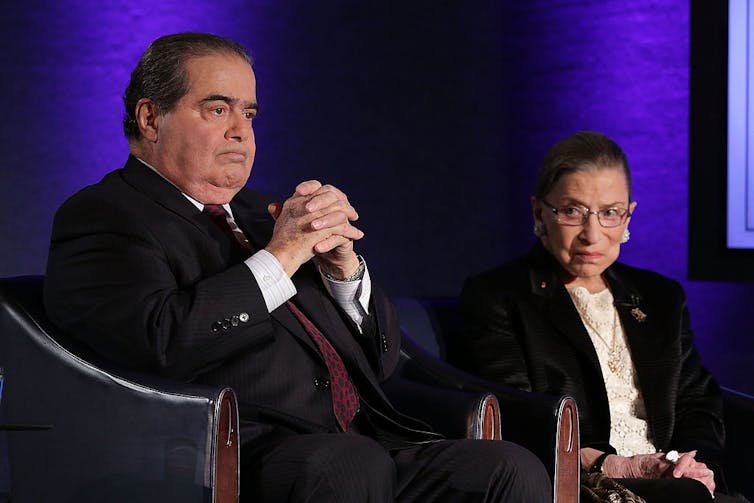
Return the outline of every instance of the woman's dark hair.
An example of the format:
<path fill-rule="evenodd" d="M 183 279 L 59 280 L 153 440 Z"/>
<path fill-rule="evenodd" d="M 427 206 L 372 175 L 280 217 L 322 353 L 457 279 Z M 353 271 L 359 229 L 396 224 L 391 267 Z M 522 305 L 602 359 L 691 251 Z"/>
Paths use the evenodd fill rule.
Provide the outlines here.
<path fill-rule="evenodd" d="M 534 196 L 541 201 L 565 174 L 577 172 L 587 172 L 607 168 L 620 167 L 625 174 L 629 196 L 631 202 L 631 174 L 626 156 L 618 144 L 604 134 L 590 131 L 580 131 L 558 142 L 550 149 L 541 163 L 535 186 Z"/>
<path fill-rule="evenodd" d="M 141 98 L 149 98 L 154 102 L 161 114 L 169 112 L 188 91 L 189 82 L 185 69 L 185 62 L 191 58 L 221 53 L 234 54 L 251 64 L 251 58 L 245 49 L 234 41 L 208 33 L 186 32 L 161 37 L 152 42 L 131 74 L 131 78 L 124 95 L 125 113 L 123 124 L 125 136 L 130 140 L 139 138 L 140 133 L 135 118 L 135 106 Z"/>

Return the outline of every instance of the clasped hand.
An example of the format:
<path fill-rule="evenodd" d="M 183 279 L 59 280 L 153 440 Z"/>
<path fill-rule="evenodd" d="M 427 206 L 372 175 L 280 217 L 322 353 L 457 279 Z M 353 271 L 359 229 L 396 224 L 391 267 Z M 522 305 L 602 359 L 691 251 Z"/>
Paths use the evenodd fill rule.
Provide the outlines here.
<path fill-rule="evenodd" d="M 606 458 L 603 467 L 603 472 L 610 477 L 619 478 L 663 478 L 667 477 L 678 478 L 691 478 L 702 482 L 713 495 L 715 487 L 714 472 L 703 463 L 695 460 L 696 450 L 685 453 L 681 453 L 678 462 L 674 464 L 667 460 L 664 453 L 644 454 L 627 457 L 615 455 Z"/>
<path fill-rule="evenodd" d="M 343 192 L 331 185 L 323 185 L 314 179 L 300 183 L 296 188 L 294 194 L 283 203 L 271 203 L 267 209 L 275 220 L 273 235 L 265 249 L 276 257 L 288 275 L 292 276 L 302 264 L 314 257 L 324 271 L 338 278 L 344 278 L 355 272 L 359 265 L 357 257 L 353 249 L 353 241 L 363 238 L 364 233 L 350 223 L 358 220 L 358 215 Z"/>

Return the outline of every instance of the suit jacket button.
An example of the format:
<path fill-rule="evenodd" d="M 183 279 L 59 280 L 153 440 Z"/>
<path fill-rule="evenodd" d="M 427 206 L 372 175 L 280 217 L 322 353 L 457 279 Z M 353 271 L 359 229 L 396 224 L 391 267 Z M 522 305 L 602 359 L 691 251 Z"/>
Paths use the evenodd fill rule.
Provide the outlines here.
<path fill-rule="evenodd" d="M 219 321 L 215 321 L 217 322 L 212 323 L 211 327 L 211 331 L 213 332 L 217 332 L 221 330 L 222 328 L 222 323 Z"/>
<path fill-rule="evenodd" d="M 239 316 L 235 315 L 231 318 L 231 324 L 233 327 L 237 327 L 239 324 Z"/>
<path fill-rule="evenodd" d="M 248 322 L 249 318 L 249 314 L 245 312 L 243 312 L 238 315 L 238 318 L 242 324 Z"/>
<path fill-rule="evenodd" d="M 381 337 L 382 347 L 383 352 L 387 352 L 389 348 L 389 345 L 385 333 L 381 333 Z"/>
<path fill-rule="evenodd" d="M 223 320 L 221 324 L 223 330 L 227 330 L 230 328 L 231 324 L 230 320 L 227 318 Z"/>
<path fill-rule="evenodd" d="M 314 383 L 315 389 L 316 389 L 321 391 L 329 389 L 330 385 L 330 382 L 328 378 L 322 377 L 317 377 L 314 379 Z"/>

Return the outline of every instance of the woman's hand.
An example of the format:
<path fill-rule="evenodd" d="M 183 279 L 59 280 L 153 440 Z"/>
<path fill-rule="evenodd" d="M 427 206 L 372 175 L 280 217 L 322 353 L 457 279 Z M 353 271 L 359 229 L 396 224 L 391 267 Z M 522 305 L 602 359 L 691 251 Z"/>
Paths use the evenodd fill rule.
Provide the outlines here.
<path fill-rule="evenodd" d="M 602 468 L 602 472 L 606 475 L 613 478 L 633 478 L 654 479 L 663 477 L 674 465 L 665 459 L 665 454 L 660 452 L 652 454 L 641 454 L 628 457 L 616 455 L 610 455 L 604 459 Z"/>
<path fill-rule="evenodd" d="M 715 490 L 714 473 L 703 463 L 695 460 L 697 450 L 684 453 L 680 453 L 677 463 L 673 463 L 667 460 L 663 452 L 626 457 L 613 454 L 608 455 L 604 460 L 602 466 L 602 473 L 613 478 L 642 478 L 646 479 L 667 478 L 690 478 L 700 481 L 713 495 Z M 586 462 L 585 469 L 589 469 L 601 452 L 592 448 L 582 448 L 582 462 Z"/>
<path fill-rule="evenodd" d="M 664 475 L 665 477 L 682 478 L 691 478 L 699 481 L 705 485 L 712 495 L 714 492 L 715 487 L 714 476 L 714 472 L 707 467 L 704 463 L 695 460 L 696 450 L 685 453 L 681 453 L 678 461 L 675 465 L 668 469 Z"/>
<path fill-rule="evenodd" d="M 601 471 L 607 476 L 615 478 L 661 478 L 673 464 L 665 459 L 664 453 L 656 453 L 654 454 L 637 455 L 629 457 L 620 456 L 616 454 L 610 454 L 604 458 Z M 603 452 L 590 447 L 585 447 L 581 449 L 581 457 L 582 465 L 585 470 L 590 470 Z"/>

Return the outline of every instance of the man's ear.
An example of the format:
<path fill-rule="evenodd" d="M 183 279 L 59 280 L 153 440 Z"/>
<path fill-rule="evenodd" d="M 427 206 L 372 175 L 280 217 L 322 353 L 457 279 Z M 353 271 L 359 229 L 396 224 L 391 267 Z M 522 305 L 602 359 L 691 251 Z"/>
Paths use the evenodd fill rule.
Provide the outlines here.
<path fill-rule="evenodd" d="M 141 136 L 147 140 L 153 142 L 157 142 L 160 114 L 157 104 L 148 98 L 142 98 L 137 103 L 135 107 L 135 120 L 139 128 Z"/>

